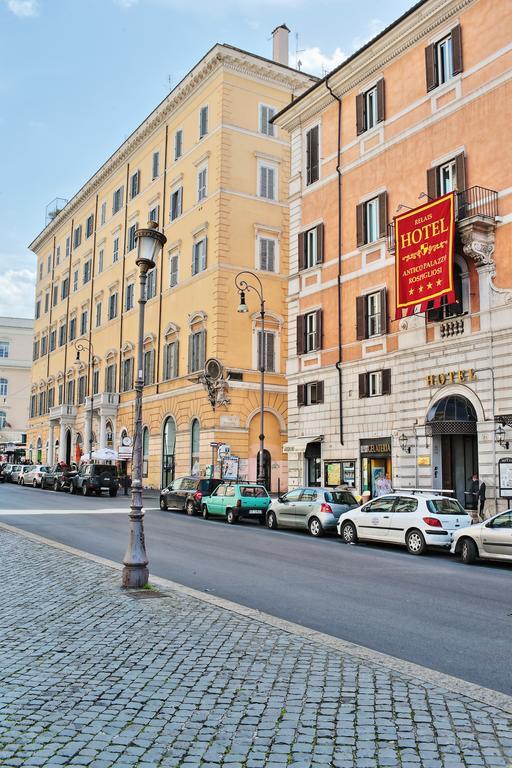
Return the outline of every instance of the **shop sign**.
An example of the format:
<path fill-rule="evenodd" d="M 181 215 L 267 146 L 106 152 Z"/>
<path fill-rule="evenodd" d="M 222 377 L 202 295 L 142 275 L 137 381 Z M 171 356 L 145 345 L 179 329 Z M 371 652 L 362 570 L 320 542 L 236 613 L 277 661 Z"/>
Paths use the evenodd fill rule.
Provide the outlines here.
<path fill-rule="evenodd" d="M 429 374 L 426 379 L 428 387 L 437 386 L 442 386 L 446 384 L 461 383 L 473 381 L 477 378 L 476 377 L 474 369 L 468 369 L 464 370 L 460 370 Z"/>
<path fill-rule="evenodd" d="M 391 437 L 379 438 L 360 440 L 360 453 L 363 455 L 374 456 L 385 454 L 391 454 Z"/>
<path fill-rule="evenodd" d="M 499 460 L 498 465 L 499 475 L 500 497 L 512 498 L 512 458 L 504 458 Z"/>
<path fill-rule="evenodd" d="M 431 458 L 430 455 L 419 455 L 417 461 L 418 466 L 430 466 L 431 462 Z"/>
<path fill-rule="evenodd" d="M 396 296 L 396 319 L 401 319 L 404 308 L 407 315 L 426 311 L 429 303 L 433 301 L 433 307 L 439 307 L 443 296 L 447 297 L 449 305 L 455 301 L 453 278 L 453 250 L 455 226 L 454 207 L 454 194 L 453 192 L 394 218 L 396 251 L 395 262 Z"/>

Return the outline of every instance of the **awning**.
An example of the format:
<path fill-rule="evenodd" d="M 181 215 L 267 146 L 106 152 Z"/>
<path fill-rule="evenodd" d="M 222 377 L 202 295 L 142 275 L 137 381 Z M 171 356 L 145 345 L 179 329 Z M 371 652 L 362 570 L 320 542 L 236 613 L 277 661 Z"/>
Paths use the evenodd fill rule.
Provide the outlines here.
<path fill-rule="evenodd" d="M 323 435 L 317 435 L 315 436 L 306 436 L 297 438 L 286 443 L 283 447 L 283 453 L 304 453 L 308 444 L 318 442 L 322 442 L 324 437 Z"/>

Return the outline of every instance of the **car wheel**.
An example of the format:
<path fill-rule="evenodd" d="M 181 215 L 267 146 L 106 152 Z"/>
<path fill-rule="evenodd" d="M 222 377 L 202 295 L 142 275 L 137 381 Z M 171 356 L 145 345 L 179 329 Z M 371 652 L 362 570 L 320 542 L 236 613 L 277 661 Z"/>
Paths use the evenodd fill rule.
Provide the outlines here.
<path fill-rule="evenodd" d="M 70 481 L 69 488 L 69 493 L 71 494 L 75 494 L 75 488 L 73 483 L 71 482 Z"/>
<path fill-rule="evenodd" d="M 272 530 L 273 530 L 277 529 L 278 525 L 277 520 L 275 513 L 272 511 L 268 513 L 267 520 L 267 527 Z"/>
<path fill-rule="evenodd" d="M 420 555 L 424 553 L 426 547 L 425 540 L 421 532 L 417 529 L 413 529 L 407 533 L 406 540 L 406 545 L 409 553 L 415 555 Z"/>
<path fill-rule="evenodd" d="M 22 478 L 18 481 L 21 486 L 24 486 L 24 479 Z"/>
<path fill-rule="evenodd" d="M 355 525 L 351 521 L 347 521 L 342 524 L 340 534 L 342 539 L 346 544 L 350 544 L 357 543 L 357 533 Z"/>
<path fill-rule="evenodd" d="M 228 509 L 226 515 L 226 517 L 228 524 L 236 524 L 237 520 L 238 519 L 236 514 L 233 509 Z"/>
<path fill-rule="evenodd" d="M 109 496 L 113 498 L 117 496 L 117 489 L 110 489 L 109 492 Z M 101 495 L 101 491 L 100 490 L 99 495 Z"/>
<path fill-rule="evenodd" d="M 37 488 L 37 483 L 35 479 L 34 479 L 32 483 L 33 488 Z"/>
<path fill-rule="evenodd" d="M 468 538 L 464 538 L 461 543 L 460 554 L 462 561 L 466 564 L 470 564 L 474 563 L 478 556 L 478 551 L 477 547 L 475 543 L 472 539 Z"/>
<path fill-rule="evenodd" d="M 195 512 L 194 504 L 192 500 L 188 500 L 186 503 L 185 510 L 187 515 L 189 516 L 193 516 Z"/>
<path fill-rule="evenodd" d="M 202 510 L 202 515 L 203 519 L 208 519 L 209 517 L 209 515 L 208 510 L 206 505 L 203 505 Z"/>
<path fill-rule="evenodd" d="M 56 492 L 60 491 L 59 490 L 59 484 L 57 480 L 54 480 L 53 485 L 53 490 Z"/>
<path fill-rule="evenodd" d="M 319 519 L 315 517 L 310 519 L 308 526 L 310 534 L 315 537 L 320 537 L 323 533 L 323 529 L 321 523 Z"/>
<path fill-rule="evenodd" d="M 160 497 L 160 503 L 159 501 L 160 509 L 163 511 L 167 511 L 168 509 L 167 503 L 165 497 L 161 496 Z"/>
<path fill-rule="evenodd" d="M 89 490 L 86 484 L 85 483 L 82 487 L 82 494 L 83 496 L 87 496 L 91 494 L 90 493 Z"/>

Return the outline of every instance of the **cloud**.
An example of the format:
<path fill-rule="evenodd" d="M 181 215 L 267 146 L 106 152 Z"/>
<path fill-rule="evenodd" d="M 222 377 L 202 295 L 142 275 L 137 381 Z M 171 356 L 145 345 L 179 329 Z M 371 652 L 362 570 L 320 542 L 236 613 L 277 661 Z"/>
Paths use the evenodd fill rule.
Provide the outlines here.
<path fill-rule="evenodd" d="M 38 15 L 39 9 L 39 0 L 6 0 L 8 9 L 14 14 L 19 17 L 33 17 Z"/>
<path fill-rule="evenodd" d="M 352 46 L 354 52 L 362 47 L 381 32 L 386 26 L 382 20 L 373 17 L 368 23 L 368 30 L 366 34 L 362 36 L 356 36 L 352 41 Z"/>
<path fill-rule="evenodd" d="M 24 317 L 33 318 L 34 314 L 34 307 L 35 271 L 27 269 L 10 269 L 0 275 L 0 315 L 11 317 Z M 16 261 L 15 256 L 2 255 L 1 259 L 4 263 L 10 261 Z"/>
<path fill-rule="evenodd" d="M 301 69 L 306 72 L 315 74 L 324 75 L 342 63 L 348 57 L 338 46 L 330 56 L 321 52 L 320 47 L 312 47 L 298 52 L 298 59 L 301 63 Z"/>

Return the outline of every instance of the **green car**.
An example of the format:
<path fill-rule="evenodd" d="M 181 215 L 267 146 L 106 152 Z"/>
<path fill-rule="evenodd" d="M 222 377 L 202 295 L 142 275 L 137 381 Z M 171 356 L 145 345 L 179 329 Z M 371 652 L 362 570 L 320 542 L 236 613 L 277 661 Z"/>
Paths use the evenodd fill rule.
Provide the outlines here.
<path fill-rule="evenodd" d="M 261 525 L 266 525 L 266 513 L 271 501 L 270 497 L 264 486 L 250 483 L 240 483 L 224 482 L 216 488 L 212 494 L 202 499 L 202 512 L 205 519 L 209 517 L 224 517 L 228 523 L 233 524 L 244 518 L 258 519 Z"/>

